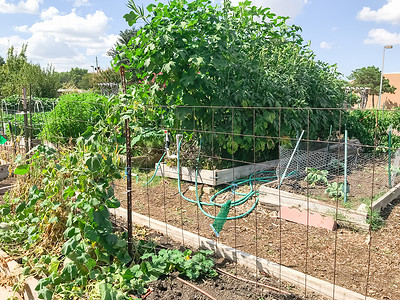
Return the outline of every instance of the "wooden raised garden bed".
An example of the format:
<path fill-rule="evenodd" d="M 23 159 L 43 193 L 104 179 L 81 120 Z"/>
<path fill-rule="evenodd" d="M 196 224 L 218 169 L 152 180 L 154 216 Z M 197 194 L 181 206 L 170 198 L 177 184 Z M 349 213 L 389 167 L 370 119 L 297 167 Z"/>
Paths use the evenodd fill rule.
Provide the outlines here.
<path fill-rule="evenodd" d="M 213 186 L 217 186 L 222 184 L 226 184 L 242 178 L 246 178 L 250 176 L 256 172 L 270 170 L 274 170 L 278 166 L 279 160 L 270 161 L 259 163 L 246 165 L 233 168 L 216 170 L 199 170 L 198 175 L 197 182 L 200 184 L 205 184 Z M 165 163 L 161 163 L 157 171 L 156 175 L 166 177 L 177 179 L 178 177 L 178 169 L 176 166 L 172 167 L 169 166 Z M 195 169 L 191 169 L 183 166 L 180 171 L 180 175 L 182 180 L 190 182 L 195 182 Z"/>

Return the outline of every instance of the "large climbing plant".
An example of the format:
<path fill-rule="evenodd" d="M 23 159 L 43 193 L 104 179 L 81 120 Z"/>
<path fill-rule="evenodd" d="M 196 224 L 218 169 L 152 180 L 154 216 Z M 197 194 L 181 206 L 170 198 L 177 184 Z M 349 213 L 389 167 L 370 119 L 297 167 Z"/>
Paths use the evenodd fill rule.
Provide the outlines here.
<path fill-rule="evenodd" d="M 186 0 L 173 0 L 165 4 L 150 4 L 146 10 L 135 5 L 133 1 L 129 0 L 128 6 L 132 10 L 124 16 L 130 26 L 142 21 L 146 24 L 141 27 L 127 46 L 121 46 L 113 62 L 117 69 L 124 61 L 130 69 L 140 70 L 136 74 L 143 83 L 131 89 L 135 98 L 147 105 L 162 105 L 203 106 L 202 108 L 182 108 L 170 110 L 176 124 L 186 129 L 196 128 L 206 131 L 220 131 L 238 134 L 276 137 L 280 134 L 294 136 L 295 132 L 305 128 L 309 119 L 311 123 L 309 136 L 314 137 L 326 133 L 335 115 L 325 111 L 308 111 L 292 110 L 280 115 L 279 110 L 240 109 L 244 107 L 292 107 L 297 108 L 320 107 L 339 107 L 343 100 L 341 85 L 334 67 L 315 60 L 315 56 L 299 34 L 301 30 L 298 26 L 286 24 L 287 17 L 276 16 L 269 9 L 251 6 L 249 0 L 233 7 L 229 1 L 225 1 L 223 6 L 213 6 L 210 1 L 198 0 L 190 2 Z M 233 153 L 236 158 L 246 159 L 249 150 L 253 149 L 253 139 L 221 134 L 216 136 L 203 136 L 204 143 L 210 147 L 212 142 L 215 152 L 230 157 Z M 260 160 L 268 158 L 272 149 L 276 149 L 277 139 L 269 138 L 260 138 L 255 141 L 256 159 Z M 226 107 L 240 107 L 237 109 L 208 109 L 204 106 Z M 164 109 L 164 117 L 169 109 Z M 147 97 L 142 97 L 145 91 Z"/>

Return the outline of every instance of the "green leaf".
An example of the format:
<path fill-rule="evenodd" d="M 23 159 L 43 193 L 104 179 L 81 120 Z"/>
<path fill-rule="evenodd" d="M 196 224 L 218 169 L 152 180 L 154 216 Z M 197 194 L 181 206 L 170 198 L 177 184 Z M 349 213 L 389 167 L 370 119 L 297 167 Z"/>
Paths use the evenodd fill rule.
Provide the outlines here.
<path fill-rule="evenodd" d="M 153 9 L 157 6 L 153 4 L 149 4 L 146 8 L 148 12 L 152 12 L 153 10 Z"/>
<path fill-rule="evenodd" d="M 18 214 L 22 212 L 26 207 L 26 203 L 27 202 L 23 201 L 16 207 L 16 213 Z"/>
<path fill-rule="evenodd" d="M 98 242 L 100 237 L 99 236 L 98 232 L 90 225 L 86 224 L 84 228 L 84 234 L 85 238 L 86 238 L 94 242 Z"/>
<path fill-rule="evenodd" d="M 97 262 L 95 262 L 97 261 L 91 258 L 89 258 L 85 264 L 89 271 L 93 269 L 96 265 Z"/>
<path fill-rule="evenodd" d="M 6 204 L 5 203 L 2 207 L 1 205 L 0 212 L 2 216 L 6 216 L 10 214 L 11 210 L 11 209 L 10 205 Z"/>
<path fill-rule="evenodd" d="M 53 296 L 53 292 L 48 289 L 47 287 L 44 287 L 38 291 L 38 297 L 41 299 L 48 300 L 52 300 Z"/>
<path fill-rule="evenodd" d="M 120 262 L 124 263 L 128 263 L 132 260 L 131 258 L 125 249 L 122 250 L 117 253 L 117 258 Z"/>
<path fill-rule="evenodd" d="M 116 197 L 112 197 L 106 200 L 106 204 L 108 208 L 116 208 L 120 207 L 120 202 Z"/>
<path fill-rule="evenodd" d="M 68 186 L 68 188 L 64 189 L 63 194 L 63 198 L 66 199 L 70 197 L 73 197 L 75 195 L 75 191 L 76 187 L 74 186 Z"/>
<path fill-rule="evenodd" d="M 133 26 L 137 21 L 137 20 L 139 17 L 135 12 L 131 11 L 127 14 L 126 14 L 123 16 L 127 22 L 128 22 L 129 26 Z"/>
<path fill-rule="evenodd" d="M 85 163 L 88 168 L 91 172 L 96 172 L 100 171 L 101 167 L 100 158 L 97 156 L 90 156 L 90 157 L 86 159 Z"/>
<path fill-rule="evenodd" d="M 75 249 L 78 244 L 78 241 L 74 238 L 72 238 L 70 239 L 64 243 L 61 250 L 61 254 L 66 255 L 67 255 L 73 251 L 75 250 Z"/>
<path fill-rule="evenodd" d="M 94 269 L 89 272 L 89 277 L 92 281 L 93 280 L 97 279 L 100 274 L 101 274 L 99 270 L 98 269 Z"/>
<path fill-rule="evenodd" d="M 78 269 L 75 263 L 71 262 L 68 262 L 64 267 L 62 271 L 61 276 L 63 280 L 68 282 L 74 280 L 78 275 Z"/>
<path fill-rule="evenodd" d="M 99 286 L 100 295 L 100 299 L 103 300 L 117 300 L 117 291 L 116 291 L 112 288 L 111 284 L 101 283 Z"/>
<path fill-rule="evenodd" d="M 54 272 L 58 272 L 57 271 L 60 264 L 60 261 L 57 257 L 53 257 L 51 260 L 49 268 L 49 272 L 50 274 Z"/>
<path fill-rule="evenodd" d="M 19 175 L 23 175 L 29 172 L 30 165 L 20 165 L 15 169 L 14 174 Z"/>

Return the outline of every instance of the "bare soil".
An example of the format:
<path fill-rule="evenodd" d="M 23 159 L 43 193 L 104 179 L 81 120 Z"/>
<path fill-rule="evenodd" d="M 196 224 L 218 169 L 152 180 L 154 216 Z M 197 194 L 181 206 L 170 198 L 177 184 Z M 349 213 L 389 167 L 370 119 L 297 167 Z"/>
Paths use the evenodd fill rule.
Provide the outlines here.
<path fill-rule="evenodd" d="M 217 299 L 223 299 L 240 300 L 251 299 L 266 300 L 270 299 L 299 300 L 307 298 L 313 300 L 324 300 L 325 298 L 314 293 L 307 293 L 307 297 L 303 290 L 288 283 L 280 280 L 267 274 L 261 274 L 222 258 L 215 257 L 215 267 L 236 276 L 275 288 L 271 289 L 235 278 L 218 271 L 218 276 L 213 278 L 204 278 L 194 281 L 185 278 L 183 279 L 199 288 L 211 296 Z M 172 274 L 169 276 L 158 280 L 149 284 L 146 299 L 169 299 L 190 300 L 194 299 L 203 300 L 208 300 L 209 298 L 190 286 L 176 279 L 179 274 Z M 168 237 L 156 232 L 152 230 L 140 230 L 141 234 L 147 239 L 152 240 L 157 244 L 156 251 L 163 248 L 170 249 L 179 249 L 184 252 L 187 248 Z M 118 230 L 127 230 L 127 224 L 119 217 L 113 220 L 117 226 Z M 283 291 L 279 293 L 276 289 Z M 198 249 L 191 249 L 195 251 Z"/>
<path fill-rule="evenodd" d="M 214 221 L 203 215 L 196 204 L 191 203 L 183 199 L 178 192 L 176 181 L 169 179 L 163 179 L 149 188 L 139 183 L 134 183 L 133 190 L 133 210 L 139 213 L 200 235 L 249 253 L 283 265 L 371 297 L 382 299 L 400 299 L 400 199 L 391 204 L 383 213 L 386 220 L 385 227 L 376 232 L 368 233 L 358 232 L 342 228 L 332 232 L 322 229 L 309 227 L 278 219 L 275 213 L 269 211 L 260 205 L 247 217 L 226 222 L 218 239 L 209 226 Z M 126 208 L 126 184 L 125 180 L 115 181 L 117 197 L 122 201 L 122 206 Z M 250 199 L 246 204 L 231 209 L 230 215 L 238 215 L 248 210 L 256 199 Z M 182 187 L 185 195 L 191 199 L 195 199 L 195 193 L 189 190 L 189 184 L 184 183 Z M 218 210 L 214 207 L 203 207 L 206 211 L 214 215 L 218 215 Z M 210 195 L 203 195 L 202 201 L 207 201 Z M 228 196 L 219 201 L 226 201 Z M 250 276 L 251 271 L 245 274 Z"/>

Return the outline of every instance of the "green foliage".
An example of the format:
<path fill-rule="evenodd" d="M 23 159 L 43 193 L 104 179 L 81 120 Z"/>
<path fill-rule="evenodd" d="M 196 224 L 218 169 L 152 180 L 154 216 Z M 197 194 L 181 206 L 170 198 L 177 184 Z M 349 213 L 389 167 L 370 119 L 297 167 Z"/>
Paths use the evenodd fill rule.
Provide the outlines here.
<path fill-rule="evenodd" d="M 334 183 L 329 183 L 327 184 L 328 186 L 324 193 L 328 194 L 330 197 L 334 198 L 338 197 L 340 198 L 344 198 L 345 193 L 344 189 L 344 185 L 341 181 L 339 184 L 336 182 L 332 182 Z"/>
<path fill-rule="evenodd" d="M 26 55 L 27 45 L 23 45 L 20 54 L 16 52 L 13 46 L 8 49 L 6 63 L 0 67 L 0 97 L 5 97 L 16 94 L 21 94 L 24 86 L 27 90 L 31 84 L 32 94 L 38 97 L 57 97 L 57 89 L 60 87 L 59 78 L 51 65 L 43 69 L 37 64 L 29 63 Z"/>
<path fill-rule="evenodd" d="M 127 234 L 115 232 L 111 222 L 108 208 L 119 207 L 119 201 L 115 198 L 112 181 L 121 177 L 116 162 L 117 158 L 104 151 L 98 135 L 87 138 L 78 138 L 76 147 L 72 150 L 60 153 L 46 146 L 38 146 L 32 150 L 30 159 L 16 168 L 15 173 L 24 192 L 30 186 L 29 192 L 21 194 L 17 199 L 6 195 L 4 199 L 5 204 L 0 205 L 1 221 L 10 224 L 10 230 L 0 230 L 0 243 L 3 249 L 22 256 L 25 250 L 30 249 L 31 256 L 23 258 L 25 276 L 36 276 L 41 278 L 36 288 L 40 298 L 45 299 L 82 299 L 86 297 L 105 299 L 131 299 L 130 294 L 142 295 L 148 283 L 174 272 L 191 279 L 196 279 L 202 276 L 216 276 L 213 260 L 208 257 L 211 251 L 201 251 L 193 255 L 189 249 L 184 252 L 176 250 L 162 250 L 156 253 L 154 242 L 134 241 L 134 254 L 131 258 L 127 253 Z M 30 185 L 36 181 L 38 185 Z M 61 247 L 53 247 L 58 243 Z"/>
<path fill-rule="evenodd" d="M 305 181 L 307 181 L 311 186 L 315 186 L 317 183 L 321 183 L 328 184 L 328 178 L 327 180 L 328 171 L 326 170 L 319 170 L 315 168 L 306 168 L 307 174 L 304 180 Z"/>
<path fill-rule="evenodd" d="M 347 120 L 346 125 L 350 136 L 355 137 L 364 145 L 379 146 L 388 147 L 388 132 L 390 128 L 400 131 L 400 109 L 395 109 L 390 111 L 362 110 L 355 110 L 350 113 Z M 400 137 L 396 135 L 392 135 L 392 148 L 400 148 Z M 383 152 L 387 152 L 387 149 L 378 148 L 377 151 Z"/>
<path fill-rule="evenodd" d="M 27 99 L 28 107 L 30 107 L 30 111 L 35 112 L 46 112 L 51 111 L 54 107 L 58 100 L 57 98 L 44 98 L 32 96 L 32 100 L 28 94 Z M 17 112 L 23 111 L 23 101 L 22 96 L 16 94 L 3 98 L 1 103 L 3 111 L 4 112 L 13 114 Z"/>
<path fill-rule="evenodd" d="M 61 96 L 53 111 L 49 112 L 48 119 L 42 132 L 40 137 L 52 142 L 66 142 L 71 138 L 77 138 L 87 130 L 89 126 L 92 126 L 97 123 L 100 119 L 104 117 L 104 104 L 107 98 L 94 94 L 69 94 Z"/>
<path fill-rule="evenodd" d="M 372 209 L 371 211 L 371 207 L 368 207 L 368 214 L 366 222 L 369 224 L 370 224 L 371 228 L 372 231 L 376 231 L 382 228 L 385 224 L 385 222 L 381 215 L 379 211 Z"/>
<path fill-rule="evenodd" d="M 88 70 L 75 67 L 76 68 L 71 68 L 71 70 L 66 72 L 60 72 L 59 74 L 60 78 L 60 82 L 64 87 L 71 86 L 82 89 L 87 89 L 91 86 L 89 86 Z"/>
<path fill-rule="evenodd" d="M 372 97 L 372 107 L 375 107 L 374 96 L 379 95 L 380 84 L 381 72 L 378 67 L 373 66 L 364 67 L 359 69 L 353 70 L 348 79 L 353 80 L 352 85 L 356 87 L 370 87 L 369 93 Z M 389 85 L 389 79 L 383 78 L 382 87 L 382 93 L 395 93 L 396 87 Z"/>
<path fill-rule="evenodd" d="M 285 23 L 287 18 L 276 16 L 267 9 L 251 6 L 249 1 L 244 2 L 235 7 L 226 1 L 223 7 L 213 6 L 207 1 L 197 1 L 175 0 L 165 4 L 152 4 L 147 7 L 148 16 L 143 8 L 137 7 L 133 1 L 128 1 L 128 7 L 133 10 L 124 16 L 131 26 L 142 18 L 146 23 L 128 45 L 119 47 L 120 53 L 114 58 L 114 65 L 117 69 L 120 65 L 140 71 L 136 73 L 128 73 L 128 80 L 136 76 L 143 82 L 140 86 L 131 87 L 130 91 L 134 99 L 145 105 L 163 105 L 163 124 L 173 121 L 175 128 L 195 129 L 204 131 L 233 132 L 237 134 L 254 134 L 260 136 L 277 136 L 279 129 L 279 110 L 224 109 L 190 108 L 167 108 L 172 105 L 199 106 L 244 107 L 339 107 L 343 101 L 342 82 L 338 80 L 335 68 L 314 60 L 314 55 L 299 34 L 300 28 L 294 25 L 290 26 Z M 282 135 L 294 135 L 296 131 L 306 126 L 308 111 L 310 114 L 310 135 L 315 138 L 334 121 L 335 115 L 323 110 L 311 111 L 305 110 L 288 111 L 281 116 Z M 222 157 L 230 157 L 235 153 L 235 158 L 245 160 L 248 152 L 253 146 L 253 140 L 223 134 L 212 137 L 208 135 L 203 137 L 204 148 L 210 151 L 213 137 L 214 152 L 222 153 Z M 265 160 L 278 147 L 274 139 L 256 139 L 256 161 Z M 255 115 L 254 133 L 253 128 L 253 115 Z"/>

